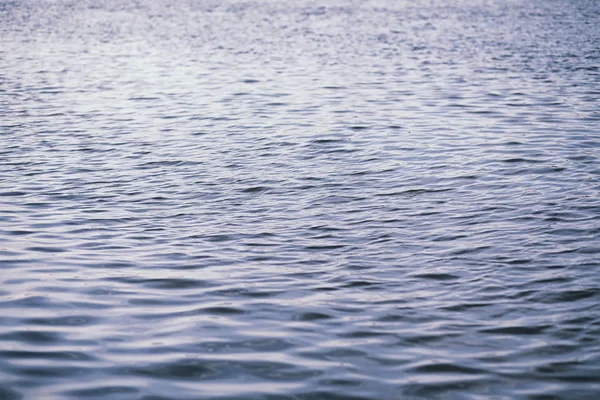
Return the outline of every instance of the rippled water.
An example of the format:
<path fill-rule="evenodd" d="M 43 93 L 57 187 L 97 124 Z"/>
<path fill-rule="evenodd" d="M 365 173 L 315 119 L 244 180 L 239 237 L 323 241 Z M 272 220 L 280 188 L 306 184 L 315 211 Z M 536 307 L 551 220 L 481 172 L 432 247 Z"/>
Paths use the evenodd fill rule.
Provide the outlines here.
<path fill-rule="evenodd" d="M 107 0 L 0 0 L 0 398 L 11 399 L 598 399 L 600 395 L 600 3 L 592 0 L 361 1 Z"/>

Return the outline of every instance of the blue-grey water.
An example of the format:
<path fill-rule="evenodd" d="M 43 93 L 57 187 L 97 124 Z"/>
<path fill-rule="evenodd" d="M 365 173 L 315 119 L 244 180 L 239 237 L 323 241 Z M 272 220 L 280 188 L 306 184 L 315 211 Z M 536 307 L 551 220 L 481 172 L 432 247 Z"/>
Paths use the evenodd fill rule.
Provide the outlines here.
<path fill-rule="evenodd" d="M 600 398 L 600 2 L 593 0 L 274 1 L 188 0 L 0 0 L 0 399 L 261 399 L 268 400 L 515 399 L 542 400 Z"/>

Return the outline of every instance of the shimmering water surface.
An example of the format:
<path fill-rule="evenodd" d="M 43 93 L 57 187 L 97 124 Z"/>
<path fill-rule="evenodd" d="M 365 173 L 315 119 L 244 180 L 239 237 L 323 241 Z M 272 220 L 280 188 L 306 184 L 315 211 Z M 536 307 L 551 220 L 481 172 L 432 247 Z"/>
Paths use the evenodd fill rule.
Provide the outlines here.
<path fill-rule="evenodd" d="M 12 399 L 558 399 L 600 399 L 600 3 L 594 0 L 274 1 L 194 0 L 1 0 L 0 9 L 0 399 Z"/>

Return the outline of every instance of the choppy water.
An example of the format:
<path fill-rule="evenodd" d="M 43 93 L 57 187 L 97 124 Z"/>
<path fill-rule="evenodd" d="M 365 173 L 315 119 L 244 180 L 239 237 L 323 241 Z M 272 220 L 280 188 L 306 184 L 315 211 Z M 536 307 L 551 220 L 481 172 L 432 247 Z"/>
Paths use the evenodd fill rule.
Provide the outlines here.
<path fill-rule="evenodd" d="M 178 0 L 120 1 L 0 0 L 0 393 L 2 399 L 600 399 L 600 3 L 592 0 L 421 1 L 254 1 Z"/>

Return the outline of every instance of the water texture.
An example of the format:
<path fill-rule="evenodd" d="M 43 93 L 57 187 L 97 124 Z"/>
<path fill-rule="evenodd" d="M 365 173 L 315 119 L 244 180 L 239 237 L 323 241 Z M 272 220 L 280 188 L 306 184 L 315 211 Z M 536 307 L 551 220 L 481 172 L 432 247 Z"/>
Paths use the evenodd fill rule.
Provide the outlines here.
<path fill-rule="evenodd" d="M 320 399 L 377 400 L 400 399 L 600 399 L 600 2 L 589 0 L 274 1 L 194 0 L 0 0 L 0 399 Z"/>

